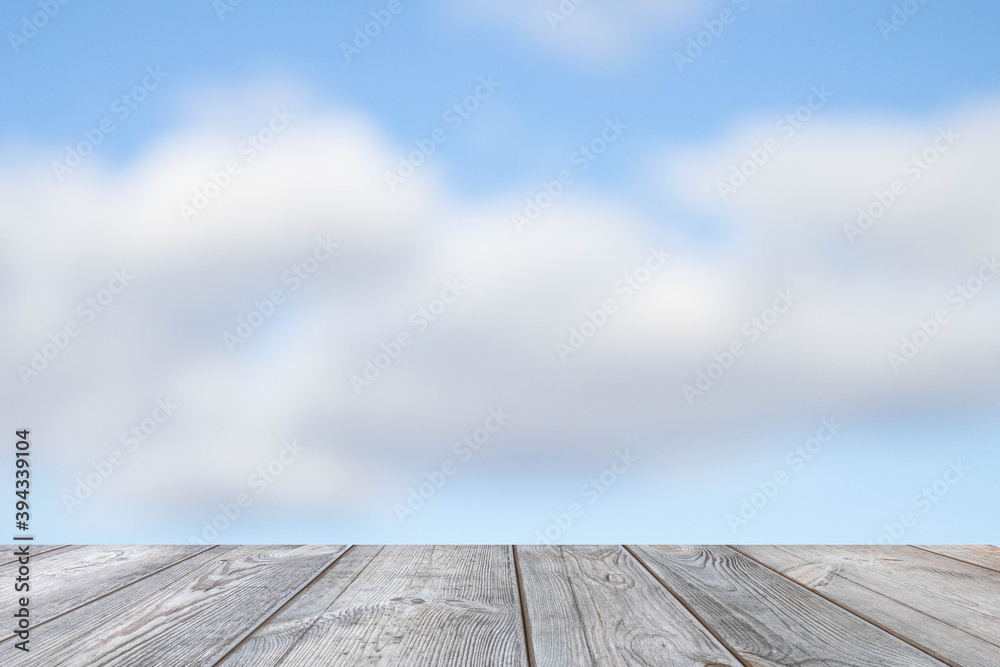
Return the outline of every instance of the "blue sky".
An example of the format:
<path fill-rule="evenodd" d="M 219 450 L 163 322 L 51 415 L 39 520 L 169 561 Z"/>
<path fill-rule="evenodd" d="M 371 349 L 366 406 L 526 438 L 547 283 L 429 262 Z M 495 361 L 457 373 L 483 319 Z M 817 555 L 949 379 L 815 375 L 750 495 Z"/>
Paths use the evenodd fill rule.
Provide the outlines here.
<path fill-rule="evenodd" d="M 585 3 L 553 30 L 546 21 L 556 2 L 407 3 L 349 63 L 340 46 L 387 4 L 243 3 L 222 15 L 206 0 L 186 5 L 68 3 L 24 43 L 10 44 L 40 5 L 17 1 L 1 11 L 0 80 L 7 95 L 0 111 L 0 267 L 6 375 L 1 422 L 8 429 L 32 419 L 38 432 L 38 536 L 48 541 L 188 541 L 290 437 L 308 450 L 218 538 L 230 542 L 527 542 L 577 499 L 579 487 L 629 446 L 641 460 L 555 542 L 873 542 L 905 511 L 920 513 L 906 540 L 996 543 L 998 388 L 1000 280 L 960 310 L 947 297 L 999 248 L 994 148 L 1000 146 L 999 5 L 987 2 L 926 2 L 891 34 L 879 28 L 902 3 L 880 1 Z M 234 354 L 219 340 L 310 251 L 322 232 L 341 243 L 331 260 Z M 410 519 L 400 523 L 393 508 L 449 457 L 450 442 L 472 431 L 496 404 L 517 416 Z M 471 287 L 366 393 L 352 392 L 350 379 L 399 331 L 413 332 L 409 315 L 459 274 Z M 676 259 L 565 363 L 552 349 L 643 262 L 649 247 L 669 247 Z M 285 106 L 295 119 L 193 224 L 184 227 L 177 210 L 237 153 L 237 145 Z M 64 498 L 166 394 L 185 406 L 77 510 L 66 511 Z M 17 370 L 123 265 L 141 276 L 35 380 Z M 783 287 L 803 299 L 695 404 L 680 390 L 732 343 Z M 848 244 L 841 230 L 948 126 L 962 136 L 860 241 Z M 844 421 L 845 429 L 744 527 L 734 531 L 727 519 L 830 416 Z M 731 200 L 719 201 L 717 183 L 775 132 L 774 122 L 803 105 L 815 85 L 834 94 Z M 51 170 L 147 73 L 157 67 L 167 75 L 63 183 Z M 885 357 L 942 307 L 954 322 L 909 364 L 892 371 Z M 525 234 L 516 234 L 509 219 L 565 168 L 574 182 Z M 448 137 L 398 191 L 385 188 L 385 173 L 439 127 Z M 911 499 L 959 459 L 974 467 L 924 514 Z M 616 117 L 628 127 L 584 172 L 573 167 L 573 154 Z M 449 128 L 442 114 L 472 93 L 484 76 L 500 84 L 459 127 Z M 733 20 L 680 72 L 674 57 L 725 11 Z"/>
<path fill-rule="evenodd" d="M 884 39 L 876 23 L 891 16 L 893 2 L 755 2 L 745 12 L 726 2 L 705 3 L 701 12 L 651 34 L 639 34 L 624 62 L 598 68 L 524 39 L 513 31 L 465 15 L 474 12 L 445 3 L 407 4 L 376 39 L 348 64 L 339 49 L 382 3 L 359 3 L 353 7 L 308 3 L 277 6 L 247 0 L 219 20 L 211 2 L 166 6 L 111 2 L 83 9 L 69 3 L 16 54 L 9 47 L 3 55 L 3 73 L 9 101 L 2 109 L 4 139 L 60 145 L 75 138 L 82 127 L 106 114 L 110 101 L 133 86 L 147 65 L 158 64 L 171 74 L 170 90 L 136 117 L 102 151 L 102 157 L 118 162 L 136 154 L 153 138 L 182 122 L 182 99 L 205 89 L 233 89 L 269 76 L 306 86 L 315 104 L 353 107 L 373 116 L 394 140 L 404 145 L 440 123 L 441 111 L 463 97 L 479 75 L 492 72 L 504 85 L 502 102 L 521 122 L 504 128 L 503 164 L 491 168 L 460 138 L 441 152 L 457 188 L 494 189 L 532 177 L 531 168 L 545 172 L 536 155 L 540 141 L 558 161 L 558 153 L 586 138 L 599 118 L 620 113 L 635 125 L 627 160 L 641 159 L 641 147 L 651 142 L 684 142 L 712 137 L 749 114 L 778 115 L 795 106 L 811 84 L 825 83 L 838 93 L 833 105 L 841 113 L 876 113 L 910 118 L 931 116 L 959 102 L 994 94 L 1000 58 L 991 43 L 1000 8 L 989 2 L 927 3 L 903 28 Z M 683 73 L 678 73 L 671 56 L 727 5 L 737 12 L 737 21 Z M 26 1 L 5 8 L 4 25 L 9 31 L 38 8 Z M 538 23 L 545 24 L 546 3 L 532 3 Z M 611 181 L 620 164 L 600 176 Z"/>

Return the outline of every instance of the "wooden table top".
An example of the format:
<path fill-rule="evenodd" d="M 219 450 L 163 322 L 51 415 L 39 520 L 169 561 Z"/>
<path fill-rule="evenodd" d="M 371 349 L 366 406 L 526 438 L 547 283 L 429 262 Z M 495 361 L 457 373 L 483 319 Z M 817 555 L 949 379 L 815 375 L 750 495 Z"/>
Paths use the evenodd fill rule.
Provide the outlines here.
<path fill-rule="evenodd" d="M 0 666 L 165 667 L 213 666 L 296 667 L 376 665 L 476 666 L 697 665 L 921 667 L 935 665 L 994 667 L 1000 666 L 1000 548 L 985 546 L 170 546 L 35 546 L 30 547 L 30 652 L 18 651 L 13 616 L 17 599 L 11 584 L 19 569 L 11 546 L 0 559 L 0 645 Z"/>

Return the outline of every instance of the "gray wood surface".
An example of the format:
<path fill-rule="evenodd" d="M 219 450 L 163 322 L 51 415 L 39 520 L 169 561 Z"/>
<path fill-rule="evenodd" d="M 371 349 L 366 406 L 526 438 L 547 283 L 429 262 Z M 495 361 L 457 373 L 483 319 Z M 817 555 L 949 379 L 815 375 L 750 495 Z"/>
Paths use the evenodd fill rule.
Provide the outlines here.
<path fill-rule="evenodd" d="M 213 664 L 237 641 L 275 611 L 337 557 L 346 547 L 222 546 L 206 551 L 39 627 L 31 638 L 37 648 L 18 664 L 28 667 L 110 667 L 207 666 Z M 0 644 L 0 654 L 11 655 L 11 640 Z"/>
<path fill-rule="evenodd" d="M 564 667 L 618 665 L 623 667 L 668 666 L 739 665 L 738 660 L 621 546 L 528 546 L 517 547 L 517 551 L 536 664 L 547 667 Z"/>
<path fill-rule="evenodd" d="M 318 623 L 322 624 L 329 619 L 324 616 L 344 591 L 383 548 L 379 546 L 355 546 L 345 553 L 341 558 L 292 601 L 249 636 L 227 656 L 218 663 L 222 667 L 265 667 L 278 665 L 305 633 Z"/>
<path fill-rule="evenodd" d="M 906 546 L 890 547 L 850 546 L 827 547 L 805 546 L 800 547 L 740 546 L 738 550 L 898 635 L 909 639 L 924 650 L 951 664 L 972 667 L 996 667 L 1000 661 L 1000 573 Z"/>
<path fill-rule="evenodd" d="M 526 665 L 526 651 L 511 546 L 398 546 L 381 550 L 288 651 L 280 664 L 284 667 L 325 667 L 367 665 L 500 667 Z"/>
<path fill-rule="evenodd" d="M 936 545 L 934 546 L 919 546 L 919 548 L 973 564 L 1000 572 L 1000 548 L 989 545 Z"/>
<path fill-rule="evenodd" d="M 67 545 L 39 545 L 29 544 L 30 550 L 30 556 L 34 558 L 53 551 L 70 548 L 80 548 Z M 18 561 L 12 554 L 21 545 L 13 544 L 11 545 L 4 545 L 2 556 L 0 556 L 0 566 L 6 565 Z"/>
<path fill-rule="evenodd" d="M 919 667 L 944 664 L 932 657 L 728 547 L 661 547 L 634 547 L 637 556 L 706 624 L 749 665 L 759 666 L 868 665 L 884 667 Z"/>
<path fill-rule="evenodd" d="M 998 552 L 993 547 L 772 547 L 636 547 L 616 546 L 213 546 L 65 546 L 32 553 L 30 595 L 33 626 L 29 655 L 13 649 L 14 636 L 0 640 L 0 664 L 4 667 L 326 667 L 362 665 L 444 667 L 694 666 L 811 667 L 1000 667 L 1000 572 L 990 568 Z M 11 620 L 16 599 L 11 586 L 17 563 L 0 564 L 0 614 Z"/>
<path fill-rule="evenodd" d="M 48 552 L 38 557 L 32 556 L 30 563 L 34 579 L 29 598 L 33 625 L 38 626 L 57 616 L 124 587 L 206 549 L 204 546 L 112 546 L 78 547 Z M 0 612 L 3 618 L 10 618 L 17 601 L 14 595 L 0 595 Z M 16 571 L 16 563 L 0 567 L 0 581 L 4 581 Z M 0 627 L 0 640 L 12 636 L 10 627 Z"/>

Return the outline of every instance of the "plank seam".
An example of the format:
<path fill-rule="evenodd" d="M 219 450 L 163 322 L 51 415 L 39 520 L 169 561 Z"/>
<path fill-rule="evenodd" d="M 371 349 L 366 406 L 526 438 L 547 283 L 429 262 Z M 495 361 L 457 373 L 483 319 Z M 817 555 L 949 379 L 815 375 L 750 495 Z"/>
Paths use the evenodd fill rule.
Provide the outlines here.
<path fill-rule="evenodd" d="M 517 549 L 517 545 L 511 545 L 511 550 L 515 574 L 516 584 L 522 620 L 522 625 L 525 647 L 527 663 L 529 667 L 536 667 L 530 617 L 528 612 L 526 599 Z"/>
<path fill-rule="evenodd" d="M 947 558 L 989 571 L 990 572 L 1000 573 L 1000 570 L 992 568 L 987 566 L 962 559 L 951 555 L 915 545 L 906 545 L 912 548 L 917 549 L 937 556 L 941 556 Z"/>
<path fill-rule="evenodd" d="M 804 585 L 780 571 L 731 545 L 726 545 L 731 549 L 782 577 L 796 586 L 822 598 L 846 612 L 900 640 L 923 653 L 951 667 L 963 667 L 963 666 L 935 652 L 896 632 L 864 614 L 844 605 L 820 592 Z M 858 585 L 856 581 L 849 580 Z"/>
<path fill-rule="evenodd" d="M 715 630 L 711 625 L 696 612 L 694 608 L 689 605 L 687 601 L 678 594 L 645 563 L 635 551 L 628 545 L 621 545 L 658 583 L 665 588 L 668 593 L 678 601 L 698 623 L 722 645 L 739 663 L 745 667 L 753 667 L 752 664 L 744 660 L 740 654 L 720 635 Z"/>
<path fill-rule="evenodd" d="M 206 667 L 215 667 L 231 655 L 242 645 L 259 629 L 283 610 L 300 594 L 314 582 L 331 568 L 344 556 L 353 549 L 354 545 L 349 545 L 326 564 L 317 569 L 316 573 L 308 579 L 281 602 L 272 606 L 270 611 L 265 611 L 260 621 L 251 627 L 240 637 L 221 650 L 225 651 Z"/>
<path fill-rule="evenodd" d="M 950 620 L 938 617 L 922 609 L 916 608 L 909 604 L 890 597 L 887 594 L 849 576 L 840 573 L 838 576 L 848 582 L 872 594 L 919 614 L 940 624 L 950 628 L 971 639 L 977 640 L 996 648 L 1000 648 L 1000 644 L 996 643 L 991 638 L 985 638 L 964 628 L 960 625 L 956 624 Z M 861 616 L 860 612 L 855 614 Z"/>
<path fill-rule="evenodd" d="M 281 655 L 275 663 L 273 667 L 278 667 L 286 658 L 299 642 L 316 624 L 334 604 L 360 576 L 370 565 L 385 547 L 382 544 L 378 549 L 369 559 L 350 579 L 324 609 L 322 613 L 316 616 L 311 622 L 308 627 L 304 629 L 285 651 Z M 353 549 L 353 544 L 348 550 Z"/>
<path fill-rule="evenodd" d="M 81 609 L 110 595 L 114 594 L 148 578 L 188 560 L 218 547 L 218 545 L 213 545 L 173 562 L 113 590 L 101 595 L 73 608 L 34 624 L 32 627 L 35 628 L 50 622 Z M 16 633 L 5 637 L 0 638 L 0 642 L 5 642 L 17 636 Z"/>
<path fill-rule="evenodd" d="M 82 545 L 62 545 L 49 549 L 29 554 L 33 558 L 37 557 L 71 547 L 77 548 Z M 18 563 L 18 558 L 13 560 L 7 561 L 0 563 L 0 567 Z M 21 546 L 20 545 L 9 545 L 4 545 L 10 547 Z M 46 545 L 37 545 L 40 546 L 48 546 Z"/>

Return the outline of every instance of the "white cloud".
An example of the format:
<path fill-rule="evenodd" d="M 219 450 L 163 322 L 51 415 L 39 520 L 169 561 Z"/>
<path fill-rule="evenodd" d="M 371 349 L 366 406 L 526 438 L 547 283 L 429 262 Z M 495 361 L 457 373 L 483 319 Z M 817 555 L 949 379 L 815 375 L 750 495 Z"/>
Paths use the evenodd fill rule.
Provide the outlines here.
<path fill-rule="evenodd" d="M 274 503 L 384 511 L 412 473 L 440 463 L 454 440 L 480 423 L 488 408 L 501 406 L 513 415 L 490 455 L 515 463 L 538 457 L 600 457 L 624 443 L 665 454 L 730 441 L 733 435 L 798 419 L 953 403 L 994 391 L 1000 279 L 987 287 L 914 362 L 893 374 L 885 355 L 939 307 L 954 284 L 972 275 L 982 254 L 1000 253 L 1000 196 L 991 183 L 1000 137 L 995 107 L 987 105 L 920 126 L 881 119 L 816 123 L 785 146 L 747 186 L 724 204 L 714 191 L 715 182 L 770 128 L 758 125 L 708 145 L 666 154 L 661 183 L 688 207 L 716 216 L 732 228 L 731 245 L 708 252 L 632 216 L 622 206 L 574 190 L 519 236 L 509 220 L 525 193 L 460 206 L 429 170 L 390 195 L 382 175 L 397 153 L 364 118 L 302 115 L 190 225 L 182 224 L 177 206 L 233 155 L 235 146 L 195 127 L 164 140 L 125 173 L 89 167 L 58 187 L 44 163 L 27 159 L 0 176 L 7 239 L 3 246 L 2 342 L 8 375 L 2 399 L 44 436 L 59 493 L 117 446 L 119 435 L 149 413 L 157 396 L 171 395 L 183 408 L 101 493 L 115 501 L 148 504 L 183 498 L 211 507 L 216 498 L 240 490 L 249 472 L 275 455 L 283 439 L 297 438 L 309 453 L 274 490 Z M 885 188 L 910 154 L 932 142 L 938 125 L 951 125 L 963 138 L 901 198 L 897 206 L 852 247 L 841 229 L 876 188 Z M 680 388 L 740 335 L 741 324 L 773 302 L 775 290 L 790 287 L 802 300 L 692 407 Z M 222 336 L 276 287 L 289 267 L 309 253 L 319 234 L 329 234 L 342 246 L 234 355 Z M 122 266 L 137 278 L 27 388 L 15 371 L 93 294 Z M 620 309 L 581 351 L 562 364 L 554 349 L 591 310 L 614 295 Z M 349 379 L 403 330 L 414 342 L 359 398 Z M 662 244 L 676 258 L 628 301 L 614 292 L 616 283 Z M 417 333 L 409 317 L 456 277 L 469 287 L 424 333 Z"/>
<path fill-rule="evenodd" d="M 593 0 L 514 0 L 510 2 L 497 2 L 493 0 L 477 0 L 473 2 L 455 3 L 455 11 L 476 20 L 500 25 L 532 43 L 589 63 L 603 66 L 620 61 L 634 53 L 637 46 L 649 40 L 655 34 L 663 34 L 664 27 L 672 25 L 683 26 L 701 10 L 709 8 L 714 4 L 705 0 L 624 0 L 613 4 Z"/>
<path fill-rule="evenodd" d="M 899 390 L 943 398 L 941 388 L 961 374 L 970 379 L 968 390 L 981 389 L 983 361 L 998 356 L 997 337 L 982 333 L 996 328 L 995 305 L 1000 297 L 1000 280 L 988 285 L 963 312 L 956 313 L 947 331 L 912 365 L 905 390 L 883 375 L 886 349 L 940 307 L 954 309 L 946 300 L 949 291 L 975 274 L 982 258 L 1000 254 L 1000 196 L 989 185 L 993 162 L 1000 145 L 1000 123 L 996 123 L 996 103 L 955 110 L 939 119 L 918 123 L 888 118 L 816 120 L 789 140 L 725 202 L 717 188 L 762 140 L 776 133 L 762 122 L 712 143 L 665 155 L 661 182 L 687 206 L 725 221 L 756 279 L 789 280 L 810 298 L 803 300 L 803 312 L 788 323 L 799 343 L 789 349 L 787 359 L 794 359 L 818 381 L 838 367 L 865 385 L 864 394 Z M 857 223 L 859 207 L 867 208 L 897 180 L 905 188 L 885 214 L 859 236 L 844 226 Z M 915 179 L 912 160 L 931 146 L 950 129 L 959 138 Z"/>

